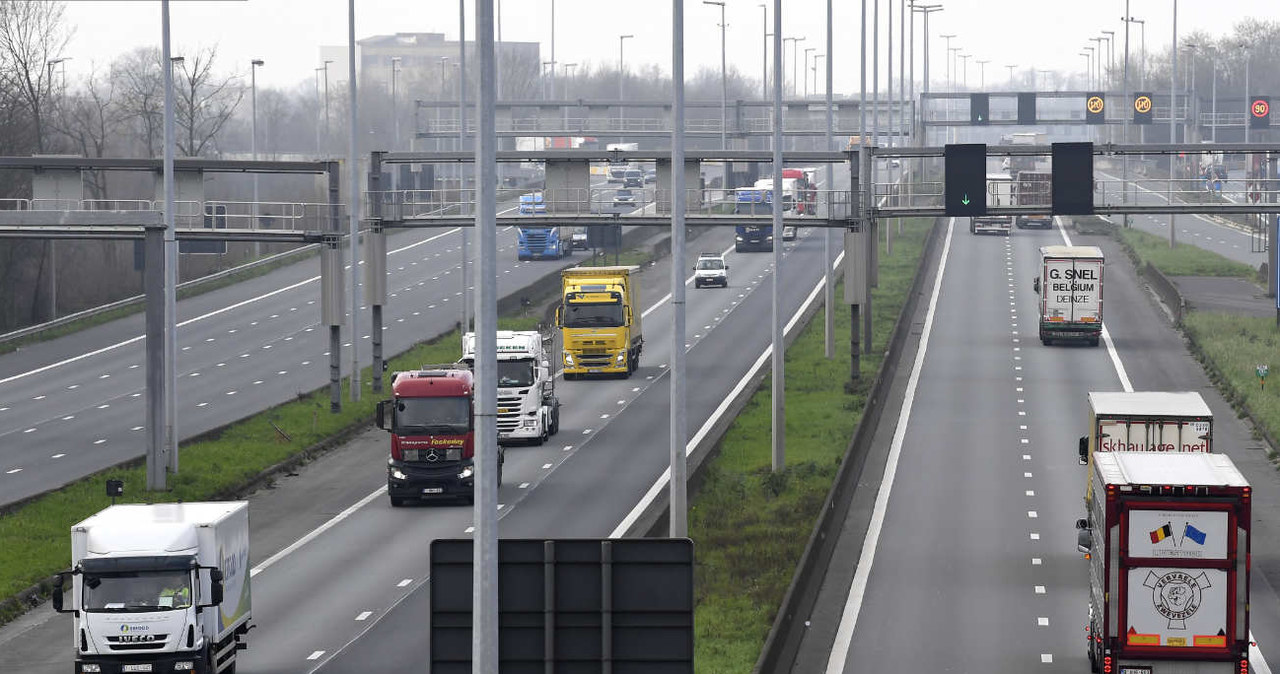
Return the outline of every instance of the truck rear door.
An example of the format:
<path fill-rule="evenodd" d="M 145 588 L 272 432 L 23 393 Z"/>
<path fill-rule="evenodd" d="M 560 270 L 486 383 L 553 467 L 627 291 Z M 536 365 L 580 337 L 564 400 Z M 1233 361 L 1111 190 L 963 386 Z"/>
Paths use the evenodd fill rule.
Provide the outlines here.
<path fill-rule="evenodd" d="M 1044 288 L 1042 296 L 1042 320 L 1046 322 L 1079 323 L 1100 323 L 1102 319 L 1102 261 L 1097 259 L 1047 258 L 1044 264 Z"/>

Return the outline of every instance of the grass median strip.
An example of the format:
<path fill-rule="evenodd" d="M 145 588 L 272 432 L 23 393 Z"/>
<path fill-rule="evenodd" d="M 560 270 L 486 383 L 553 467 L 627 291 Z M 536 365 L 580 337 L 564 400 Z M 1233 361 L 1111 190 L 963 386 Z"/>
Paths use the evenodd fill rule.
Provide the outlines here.
<path fill-rule="evenodd" d="M 1255 278 L 1256 272 L 1252 267 L 1186 243 L 1178 243 L 1174 249 L 1169 247 L 1167 238 L 1130 228 L 1117 227 L 1113 231 L 1116 237 L 1130 249 L 1141 261 L 1148 262 L 1167 276 L 1205 276 Z"/>
<path fill-rule="evenodd" d="M 828 361 L 824 355 L 824 331 L 821 319 L 809 322 L 786 355 L 787 470 L 776 474 L 771 471 L 770 387 L 760 387 L 728 430 L 717 455 L 704 465 L 703 482 L 691 502 L 689 528 L 697 553 L 695 573 L 696 613 L 695 667 L 698 673 L 750 672 L 755 663 L 864 408 L 866 392 L 882 362 L 885 345 L 906 300 L 931 221 L 907 220 L 900 235 L 895 235 L 893 256 L 881 249 L 879 287 L 873 291 L 874 353 L 861 357 L 861 385 L 851 394 L 844 391 L 851 360 L 848 352 L 850 308 L 841 302 L 842 288 L 836 288 L 836 358 Z"/>

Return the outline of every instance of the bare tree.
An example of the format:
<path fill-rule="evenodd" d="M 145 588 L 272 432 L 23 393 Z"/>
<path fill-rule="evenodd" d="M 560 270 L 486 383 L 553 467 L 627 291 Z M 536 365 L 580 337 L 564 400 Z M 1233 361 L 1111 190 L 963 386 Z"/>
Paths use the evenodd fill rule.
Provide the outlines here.
<path fill-rule="evenodd" d="M 56 112 L 55 127 L 78 153 L 87 157 L 105 157 L 112 138 L 118 135 L 124 121 L 124 115 L 116 99 L 115 79 L 105 78 L 94 68 L 84 81 L 81 88 L 73 93 L 65 94 L 55 108 Z M 86 173 L 91 199 L 107 199 L 104 171 L 91 171 Z"/>
<path fill-rule="evenodd" d="M 110 77 L 118 96 L 120 115 L 132 126 L 130 135 L 142 146 L 146 157 L 157 157 L 161 151 L 164 95 L 159 50 L 151 47 L 136 49 L 117 58 L 112 64 Z"/>
<path fill-rule="evenodd" d="M 0 87 L 16 91 L 30 112 L 34 127 L 36 151 L 43 154 L 47 143 L 45 136 L 47 102 L 52 93 L 50 61 L 59 57 L 71 37 L 71 31 L 65 27 L 63 19 L 64 5 L 60 2 L 46 2 L 42 0 L 11 0 L 0 4 Z"/>
<path fill-rule="evenodd" d="M 216 47 L 198 49 L 195 55 L 184 59 L 178 71 L 182 77 L 175 78 L 176 120 L 181 136 L 177 140 L 177 151 L 186 156 L 201 156 L 212 145 L 216 145 L 217 136 L 225 124 L 231 119 L 246 90 L 239 75 L 217 76 L 213 70 L 216 59 Z"/>

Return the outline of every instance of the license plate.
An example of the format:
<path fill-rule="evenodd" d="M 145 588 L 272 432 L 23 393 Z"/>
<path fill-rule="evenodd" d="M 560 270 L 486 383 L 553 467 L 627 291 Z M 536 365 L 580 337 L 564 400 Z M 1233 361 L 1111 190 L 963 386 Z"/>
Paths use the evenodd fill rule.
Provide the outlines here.
<path fill-rule="evenodd" d="M 121 670 L 123 672 L 152 672 L 152 665 L 148 662 L 143 664 L 123 664 Z"/>
<path fill-rule="evenodd" d="M 430 488 L 425 488 L 421 491 L 425 494 L 438 494 L 443 493 L 443 488 L 437 487 Z"/>
<path fill-rule="evenodd" d="M 591 368 L 587 370 L 590 373 L 600 373 L 602 369 L 596 368 Z"/>
<path fill-rule="evenodd" d="M 1148 666 L 1121 666 L 1119 669 L 1119 674 L 1152 674 L 1152 668 Z"/>

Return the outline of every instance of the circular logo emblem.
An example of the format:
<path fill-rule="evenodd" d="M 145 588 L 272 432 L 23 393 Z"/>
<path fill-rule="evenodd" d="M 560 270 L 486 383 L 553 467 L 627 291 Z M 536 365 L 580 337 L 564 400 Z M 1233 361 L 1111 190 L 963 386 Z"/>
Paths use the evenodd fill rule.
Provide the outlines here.
<path fill-rule="evenodd" d="M 435 449 L 430 449 L 424 457 L 426 461 L 431 462 L 435 462 L 439 460 L 439 456 Z"/>
<path fill-rule="evenodd" d="M 1262 118 L 1268 116 L 1269 112 L 1269 103 L 1265 100 L 1258 99 L 1254 101 L 1251 106 L 1251 110 L 1254 117 Z"/>
<path fill-rule="evenodd" d="M 1148 96 L 1138 96 L 1134 102 L 1134 108 L 1137 113 L 1146 114 L 1150 112 L 1152 108 L 1152 99 Z"/>
<path fill-rule="evenodd" d="M 1087 108 L 1090 113 L 1096 114 L 1101 113 L 1104 109 L 1104 99 L 1100 96 L 1090 96 L 1087 100 Z"/>
<path fill-rule="evenodd" d="M 1203 589 L 1212 586 L 1208 578 L 1203 571 L 1194 576 L 1185 571 L 1171 571 L 1160 575 L 1150 571 L 1143 585 L 1151 589 L 1153 594 L 1153 607 L 1161 615 L 1167 619 L 1169 629 L 1186 629 L 1185 621 L 1195 615 L 1201 605 Z"/>

